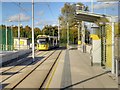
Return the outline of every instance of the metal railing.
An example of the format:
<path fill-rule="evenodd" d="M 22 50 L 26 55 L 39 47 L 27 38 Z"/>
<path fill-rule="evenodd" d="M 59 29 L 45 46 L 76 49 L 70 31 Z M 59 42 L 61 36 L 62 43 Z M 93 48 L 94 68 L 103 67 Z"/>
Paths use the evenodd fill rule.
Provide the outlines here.
<path fill-rule="evenodd" d="M 7 46 L 4 44 L 0 44 L 0 51 L 12 51 L 14 49 L 13 45 L 7 45 Z"/>

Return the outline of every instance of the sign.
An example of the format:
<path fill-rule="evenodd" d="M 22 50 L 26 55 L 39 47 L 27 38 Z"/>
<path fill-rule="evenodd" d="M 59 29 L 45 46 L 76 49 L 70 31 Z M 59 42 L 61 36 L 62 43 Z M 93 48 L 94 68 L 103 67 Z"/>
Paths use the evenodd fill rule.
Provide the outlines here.
<path fill-rule="evenodd" d="M 39 39 L 39 41 L 46 41 L 46 39 L 42 38 L 43 39 Z"/>
<path fill-rule="evenodd" d="M 24 45 L 24 41 L 20 41 L 20 45 Z"/>

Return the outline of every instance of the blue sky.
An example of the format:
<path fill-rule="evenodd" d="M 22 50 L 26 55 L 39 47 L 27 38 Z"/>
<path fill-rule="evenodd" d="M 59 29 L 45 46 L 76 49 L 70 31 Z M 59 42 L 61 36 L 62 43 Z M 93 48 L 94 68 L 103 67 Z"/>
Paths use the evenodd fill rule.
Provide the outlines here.
<path fill-rule="evenodd" d="M 54 25 L 52 24 L 57 24 L 57 22 L 58 18 L 61 13 L 60 11 L 62 7 L 63 7 L 65 2 L 35 2 L 35 3 L 34 7 L 35 6 L 34 10 L 35 14 L 35 27 L 40 27 L 41 29 L 44 25 L 49 24 Z M 17 19 L 18 15 L 19 14 L 20 14 L 22 19 L 23 19 L 21 23 L 24 26 L 28 25 L 31 26 L 31 5 L 33 5 L 29 2 L 21 2 L 20 6 L 19 8 L 18 2 L 3 2 L 2 5 L 2 24 L 6 24 L 6 19 Z M 118 8 L 116 4 L 116 7 L 114 6 L 109 7 L 109 6 L 107 7 L 106 5 L 106 10 L 100 7 L 101 5 L 99 7 L 95 4 L 101 4 L 99 3 L 94 2 L 94 6 L 96 5 L 98 9 L 94 10 L 94 12 L 99 13 L 106 13 L 112 15 L 117 15 L 118 10 L 117 10 Z M 18 25 L 18 22 L 7 22 L 8 25 Z M 86 5 L 90 7 L 88 8 L 91 8 L 91 3 L 89 2 L 82 2 Z M 20 8 L 21 7 L 23 8 Z"/>

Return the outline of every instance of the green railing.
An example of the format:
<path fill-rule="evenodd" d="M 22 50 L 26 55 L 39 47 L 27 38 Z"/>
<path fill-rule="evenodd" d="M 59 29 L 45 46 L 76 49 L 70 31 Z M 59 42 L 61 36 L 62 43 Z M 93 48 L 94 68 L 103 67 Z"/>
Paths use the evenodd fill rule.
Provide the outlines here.
<path fill-rule="evenodd" d="M 7 46 L 3 44 L 0 44 L 0 51 L 12 51 L 14 47 L 12 46 L 14 45 L 7 45 Z"/>

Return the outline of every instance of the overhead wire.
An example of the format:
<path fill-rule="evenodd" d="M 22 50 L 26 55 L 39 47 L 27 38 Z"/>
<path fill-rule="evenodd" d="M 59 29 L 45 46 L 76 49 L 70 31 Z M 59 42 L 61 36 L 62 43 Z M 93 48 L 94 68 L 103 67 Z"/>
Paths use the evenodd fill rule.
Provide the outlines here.
<path fill-rule="evenodd" d="M 26 9 L 21 6 L 23 4 L 20 5 L 16 2 L 12 2 L 16 5 L 23 11 L 28 15 L 30 16 L 30 19 L 32 19 L 32 17 L 30 13 L 28 13 L 28 9 Z M 33 18 L 38 21 L 40 19 L 37 18 Z M 30 10 L 29 9 L 29 11 L 30 11 Z"/>
<path fill-rule="evenodd" d="M 27 14 L 32 18 L 31 16 L 26 9 L 21 6 L 23 4 L 18 5 L 20 4 L 16 2 L 12 2 L 16 5 Z"/>
<path fill-rule="evenodd" d="M 31 14 L 27 12 L 31 10 L 29 8 L 29 10 L 25 8 L 24 9 L 21 2 L 20 1 L 21 4 L 19 6 L 19 2 L 11 2 L 17 6 L 24 12 L 28 15 L 30 16 L 30 20 L 32 18 Z M 50 12 L 53 17 L 54 17 L 54 15 L 50 6 L 49 3 L 46 3 L 46 5 L 47 5 Z M 39 21 L 39 18 L 33 18 L 38 21 Z"/>
<path fill-rule="evenodd" d="M 54 15 L 50 6 L 48 2 L 47 5 L 50 11 L 52 16 L 54 17 Z"/>

